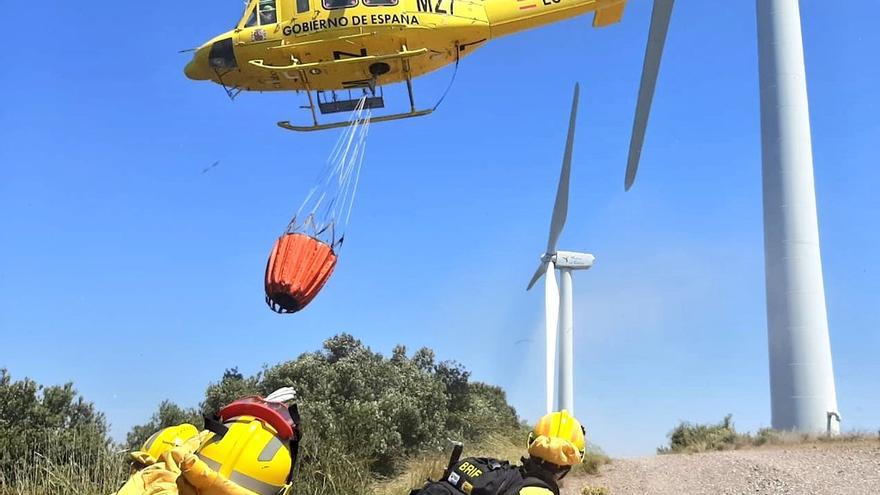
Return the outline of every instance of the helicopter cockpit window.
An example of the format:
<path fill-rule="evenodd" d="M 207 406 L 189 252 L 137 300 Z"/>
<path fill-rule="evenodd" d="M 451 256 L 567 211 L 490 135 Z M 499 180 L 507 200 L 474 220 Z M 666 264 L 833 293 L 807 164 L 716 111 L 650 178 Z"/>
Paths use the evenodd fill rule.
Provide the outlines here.
<path fill-rule="evenodd" d="M 296 0 L 296 9 L 297 13 L 303 13 L 309 11 L 310 7 L 310 0 Z"/>
<path fill-rule="evenodd" d="M 398 4 L 398 0 L 363 0 L 364 5 L 371 6 L 393 6 Z"/>
<path fill-rule="evenodd" d="M 322 0 L 325 9 L 336 9 L 352 7 L 358 4 L 358 0 Z"/>
<path fill-rule="evenodd" d="M 260 0 L 259 4 L 260 18 L 260 25 L 275 24 L 277 20 L 276 0 Z"/>
<path fill-rule="evenodd" d="M 257 21 L 256 8 L 252 9 L 248 15 L 247 21 L 245 22 L 244 27 L 252 27 L 257 25 Z"/>

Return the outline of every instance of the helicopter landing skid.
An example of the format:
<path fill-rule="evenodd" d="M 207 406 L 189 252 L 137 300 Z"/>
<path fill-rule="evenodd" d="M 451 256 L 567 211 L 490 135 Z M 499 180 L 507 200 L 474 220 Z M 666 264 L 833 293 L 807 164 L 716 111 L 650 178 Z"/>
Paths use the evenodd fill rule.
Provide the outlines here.
<path fill-rule="evenodd" d="M 309 126 L 299 126 L 293 125 L 288 121 L 277 122 L 278 126 L 288 130 L 304 132 L 324 130 L 345 127 L 352 123 L 348 121 L 344 121 L 325 124 L 317 124 Z M 382 122 L 423 116 L 432 113 L 434 109 L 426 109 L 424 110 L 387 115 L 372 117 L 366 120 L 372 123 Z"/>

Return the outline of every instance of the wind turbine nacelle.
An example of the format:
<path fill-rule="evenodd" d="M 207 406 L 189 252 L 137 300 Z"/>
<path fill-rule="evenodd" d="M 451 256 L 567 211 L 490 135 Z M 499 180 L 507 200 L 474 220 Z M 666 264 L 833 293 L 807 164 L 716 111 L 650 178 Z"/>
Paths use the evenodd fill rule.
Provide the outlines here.
<path fill-rule="evenodd" d="M 591 268 L 595 260 L 595 256 L 591 254 L 565 251 L 557 251 L 555 263 L 556 268 L 560 269 L 583 270 Z"/>

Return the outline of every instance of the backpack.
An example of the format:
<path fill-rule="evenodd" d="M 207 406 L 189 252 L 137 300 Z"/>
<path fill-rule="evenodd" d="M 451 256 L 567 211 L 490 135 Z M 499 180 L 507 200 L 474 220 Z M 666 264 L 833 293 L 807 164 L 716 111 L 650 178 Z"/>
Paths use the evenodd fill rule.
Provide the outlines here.
<path fill-rule="evenodd" d="M 516 495 L 523 487 L 532 486 L 545 488 L 558 495 L 558 487 L 536 477 L 527 475 L 521 467 L 513 465 L 506 461 L 482 457 L 469 457 L 452 464 L 445 474 L 443 479 L 436 481 L 429 481 L 420 489 L 411 491 L 410 495 Z"/>

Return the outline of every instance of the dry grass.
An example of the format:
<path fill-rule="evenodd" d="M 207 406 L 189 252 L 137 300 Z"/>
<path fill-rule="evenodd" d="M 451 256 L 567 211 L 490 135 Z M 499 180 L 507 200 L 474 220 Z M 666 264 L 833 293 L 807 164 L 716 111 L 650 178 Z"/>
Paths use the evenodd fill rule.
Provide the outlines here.
<path fill-rule="evenodd" d="M 861 431 L 855 431 L 845 432 L 835 436 L 802 434 L 791 432 L 781 432 L 767 428 L 759 430 L 756 434 L 749 434 L 739 435 L 731 448 L 737 449 L 752 448 L 765 448 L 799 446 L 805 447 L 839 445 L 846 445 L 856 443 L 880 443 L 880 434 Z"/>
<path fill-rule="evenodd" d="M 26 438 L 31 454 L 7 464 L 7 474 L 0 470 L 0 495 L 107 495 L 116 491 L 128 477 L 128 464 L 125 452 L 102 446 L 86 446 L 76 441 L 62 441 L 50 430 Z M 422 455 L 407 462 L 402 473 L 392 478 L 369 482 L 369 473 L 365 466 L 349 466 L 345 469 L 337 466 L 322 466 L 327 473 L 345 474 L 341 477 L 309 472 L 309 463 L 302 463 L 295 487 L 302 494 L 345 493 L 355 494 L 371 492 L 375 495 L 403 495 L 413 488 L 421 487 L 427 479 L 438 479 L 448 464 L 449 455 L 448 451 Z M 501 433 L 489 435 L 478 444 L 466 445 L 462 456 L 482 456 L 498 458 L 518 463 L 525 450 L 521 436 Z M 600 467 L 611 460 L 600 451 L 590 451 L 584 464 L 573 471 L 572 476 L 597 473 Z M 597 495 L 603 495 L 607 492 L 593 492 Z"/>
<path fill-rule="evenodd" d="M 610 458 L 600 450 L 602 449 L 594 448 L 587 451 L 584 462 L 575 470 L 573 474 L 599 475 L 601 467 L 612 462 Z"/>
<path fill-rule="evenodd" d="M 107 495 L 117 490 L 127 477 L 128 469 L 125 453 L 113 451 L 109 446 L 86 445 L 73 439 L 60 440 L 58 435 L 50 430 L 42 432 L 31 434 L 27 441 L 30 448 L 29 455 L 8 461 L 0 473 L 0 495 Z"/>
<path fill-rule="evenodd" d="M 682 421 L 669 435 L 670 441 L 669 446 L 661 447 L 656 451 L 661 454 L 676 453 L 692 453 L 744 449 L 801 446 L 826 446 L 840 444 L 850 444 L 854 442 L 877 442 L 880 438 L 877 433 L 871 433 L 860 431 L 852 431 L 833 436 L 778 431 L 767 428 L 760 429 L 755 433 L 741 433 L 736 431 L 729 415 L 717 424 L 694 424 Z"/>
<path fill-rule="evenodd" d="M 389 479 L 377 481 L 372 488 L 375 495 L 401 495 L 409 493 L 411 489 L 420 487 L 429 479 L 436 480 L 441 477 L 448 461 L 448 454 L 439 453 L 435 455 L 424 455 L 407 462 L 404 471 L 399 475 Z"/>

